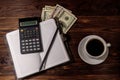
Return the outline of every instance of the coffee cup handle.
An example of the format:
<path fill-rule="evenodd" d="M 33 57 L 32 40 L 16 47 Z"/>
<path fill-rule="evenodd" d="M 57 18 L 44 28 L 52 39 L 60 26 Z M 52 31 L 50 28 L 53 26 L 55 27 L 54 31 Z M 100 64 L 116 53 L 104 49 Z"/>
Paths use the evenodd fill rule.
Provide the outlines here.
<path fill-rule="evenodd" d="M 109 43 L 107 43 L 107 47 L 111 47 L 111 44 Z"/>

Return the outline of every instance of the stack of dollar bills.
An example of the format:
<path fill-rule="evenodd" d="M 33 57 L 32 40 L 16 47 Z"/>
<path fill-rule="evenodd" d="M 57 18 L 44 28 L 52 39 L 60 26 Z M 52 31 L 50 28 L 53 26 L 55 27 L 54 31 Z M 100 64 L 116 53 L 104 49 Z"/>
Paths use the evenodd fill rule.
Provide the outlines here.
<path fill-rule="evenodd" d="M 51 18 L 57 18 L 59 22 L 61 22 L 63 26 L 62 25 L 62 30 L 65 35 L 68 31 L 76 21 L 77 19 L 77 18 L 72 12 L 72 11 L 67 9 L 63 7 L 58 4 L 55 6 L 51 6 L 45 5 L 45 6 L 43 9 L 42 7 L 41 20 L 44 21 Z"/>

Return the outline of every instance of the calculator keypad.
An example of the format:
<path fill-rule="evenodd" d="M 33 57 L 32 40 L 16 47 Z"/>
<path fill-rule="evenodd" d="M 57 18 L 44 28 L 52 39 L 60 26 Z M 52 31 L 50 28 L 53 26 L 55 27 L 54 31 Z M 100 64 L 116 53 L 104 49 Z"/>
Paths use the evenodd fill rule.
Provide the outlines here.
<path fill-rule="evenodd" d="M 42 48 L 40 44 L 40 37 L 39 28 L 37 27 L 29 27 L 31 28 L 27 27 L 29 28 L 20 28 L 20 32 L 21 42 L 20 40 L 21 46 L 21 52 L 24 53 L 29 53 L 38 52 L 42 50 Z"/>

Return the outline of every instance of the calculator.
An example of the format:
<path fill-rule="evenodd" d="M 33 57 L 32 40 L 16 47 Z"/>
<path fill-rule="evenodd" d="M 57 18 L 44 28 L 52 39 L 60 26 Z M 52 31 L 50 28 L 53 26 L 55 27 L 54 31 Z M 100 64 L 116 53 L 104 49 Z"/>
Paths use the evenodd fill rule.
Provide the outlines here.
<path fill-rule="evenodd" d="M 20 42 L 20 46 L 21 52 L 22 54 L 31 53 L 41 52 L 43 50 L 41 38 L 40 25 L 39 27 L 40 18 L 36 17 L 32 17 L 28 18 L 23 18 L 19 19 L 19 28 Z"/>

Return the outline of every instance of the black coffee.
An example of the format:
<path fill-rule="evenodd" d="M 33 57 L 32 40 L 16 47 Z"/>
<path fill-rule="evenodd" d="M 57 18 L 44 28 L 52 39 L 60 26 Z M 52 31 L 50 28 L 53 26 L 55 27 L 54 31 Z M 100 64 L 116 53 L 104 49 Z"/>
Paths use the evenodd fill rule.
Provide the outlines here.
<path fill-rule="evenodd" d="M 98 56 L 102 54 L 104 50 L 104 47 L 102 42 L 96 39 L 92 39 L 94 40 L 89 41 L 86 46 L 87 51 L 90 55 L 94 56 Z"/>

